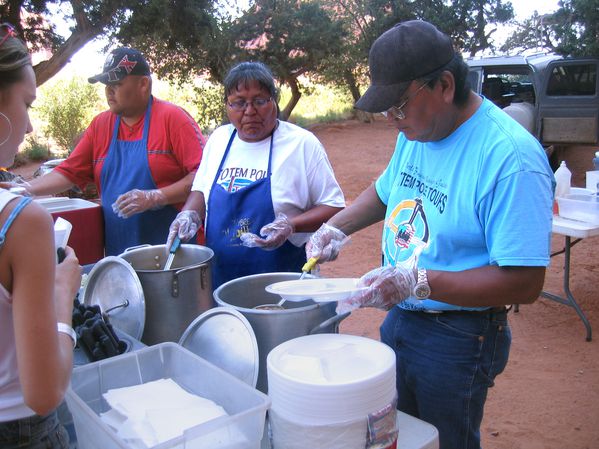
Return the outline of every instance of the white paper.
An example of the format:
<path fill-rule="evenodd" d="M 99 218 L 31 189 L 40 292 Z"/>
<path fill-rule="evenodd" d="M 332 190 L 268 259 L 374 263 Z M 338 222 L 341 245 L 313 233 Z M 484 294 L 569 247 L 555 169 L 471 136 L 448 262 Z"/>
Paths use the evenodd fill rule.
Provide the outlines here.
<path fill-rule="evenodd" d="M 62 248 L 66 248 L 68 241 L 72 228 L 72 224 L 68 221 L 59 216 L 54 224 L 55 249 Z"/>
<path fill-rule="evenodd" d="M 210 400 L 187 392 L 171 379 L 162 379 L 155 381 L 129 387 L 109 390 L 103 396 L 113 409 L 101 415 L 101 419 L 116 430 L 117 434 L 122 438 L 138 447 L 142 442 L 146 447 L 151 447 L 181 435 L 187 429 L 227 414 L 223 408 Z"/>

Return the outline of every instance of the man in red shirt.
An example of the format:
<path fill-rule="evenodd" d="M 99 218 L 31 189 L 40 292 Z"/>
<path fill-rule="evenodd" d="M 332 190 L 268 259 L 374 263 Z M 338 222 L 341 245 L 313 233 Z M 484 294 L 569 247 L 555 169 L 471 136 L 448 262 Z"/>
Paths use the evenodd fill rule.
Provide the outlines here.
<path fill-rule="evenodd" d="M 139 51 L 131 48 L 119 48 L 112 51 L 106 59 L 102 73 L 88 79 L 91 83 L 100 82 L 104 84 L 109 110 L 101 113 L 93 119 L 82 138 L 68 158 L 51 172 L 30 182 L 26 188 L 30 195 L 45 195 L 59 193 L 75 185 L 82 187 L 91 182 L 95 183 L 101 198 L 105 224 L 105 255 L 118 255 L 126 248 L 142 244 L 162 244 L 168 234 L 169 227 L 188 195 L 201 158 L 205 140 L 197 124 L 189 114 L 180 107 L 153 97 L 151 93 L 151 79 L 149 66 Z"/>

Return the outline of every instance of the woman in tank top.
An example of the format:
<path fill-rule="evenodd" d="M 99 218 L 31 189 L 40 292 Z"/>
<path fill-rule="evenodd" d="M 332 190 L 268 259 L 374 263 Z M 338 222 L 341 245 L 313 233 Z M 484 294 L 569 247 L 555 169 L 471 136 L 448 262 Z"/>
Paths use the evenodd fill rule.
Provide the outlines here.
<path fill-rule="evenodd" d="M 71 326 L 73 301 L 81 281 L 81 269 L 73 250 L 66 247 L 66 258 L 60 264 L 56 263 L 52 218 L 44 208 L 19 195 L 0 188 L 0 448 L 24 447 L 33 448 L 68 448 L 68 435 L 57 419 L 56 409 L 62 401 L 69 383 L 72 366 L 73 347 L 76 337 Z M 0 24 L 0 166 L 11 166 L 25 134 L 32 131 L 28 110 L 36 96 L 36 83 L 30 57 L 25 46 L 17 37 L 16 31 L 10 24 Z"/>

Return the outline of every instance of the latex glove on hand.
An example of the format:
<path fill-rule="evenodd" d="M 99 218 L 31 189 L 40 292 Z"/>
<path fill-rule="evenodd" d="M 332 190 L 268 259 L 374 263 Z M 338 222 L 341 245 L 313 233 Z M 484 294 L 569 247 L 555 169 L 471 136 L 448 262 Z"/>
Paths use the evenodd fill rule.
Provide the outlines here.
<path fill-rule="evenodd" d="M 10 191 L 13 193 L 24 196 L 33 196 L 29 190 L 31 186 L 28 182 L 24 180 L 20 177 L 18 177 L 11 181 L 0 182 L 0 187 Z"/>
<path fill-rule="evenodd" d="M 336 259 L 342 247 L 349 242 L 350 238 L 340 230 L 334 227 L 324 223 L 311 237 L 306 246 L 306 255 L 307 259 L 313 258 L 317 258 L 319 263 L 328 261 L 332 261 Z"/>
<path fill-rule="evenodd" d="M 169 232 L 165 248 L 170 249 L 174 240 L 178 236 L 184 243 L 194 236 L 202 225 L 202 221 L 197 211 L 193 210 L 184 210 L 178 213 L 178 214 L 169 227 Z"/>
<path fill-rule="evenodd" d="M 149 210 L 154 210 L 162 208 L 166 204 L 167 200 L 166 197 L 160 189 L 147 190 L 134 189 L 120 195 L 112 205 L 113 212 L 122 218 L 128 218 L 136 214 Z"/>
<path fill-rule="evenodd" d="M 412 295 L 417 279 L 417 268 L 413 267 L 408 268 L 400 266 L 387 266 L 374 269 L 362 276 L 357 285 L 369 288 L 343 301 L 339 301 L 336 310 L 338 314 L 354 310 L 360 307 L 373 307 L 387 311 L 400 302 Z"/>
<path fill-rule="evenodd" d="M 268 251 L 269 250 L 273 250 L 283 245 L 290 235 L 294 232 L 295 228 L 294 226 L 286 215 L 282 213 L 278 213 L 274 221 L 264 226 L 260 230 L 260 234 L 263 238 L 260 237 L 252 233 L 245 233 L 240 236 L 243 245 L 247 247 L 258 247 Z"/>

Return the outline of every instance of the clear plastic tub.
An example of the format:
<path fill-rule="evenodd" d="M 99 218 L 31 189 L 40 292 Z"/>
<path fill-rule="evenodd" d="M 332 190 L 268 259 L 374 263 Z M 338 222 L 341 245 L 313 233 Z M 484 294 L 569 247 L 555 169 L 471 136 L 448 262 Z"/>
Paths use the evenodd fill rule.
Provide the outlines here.
<path fill-rule="evenodd" d="M 559 215 L 565 218 L 584 222 L 592 224 L 599 225 L 599 195 L 592 193 L 582 193 L 576 192 L 565 196 L 566 197 L 558 197 L 557 199 L 559 207 Z"/>
<path fill-rule="evenodd" d="M 99 414 L 107 411 L 109 407 L 102 395 L 109 389 L 137 385 L 163 378 L 171 378 L 185 390 L 211 400 L 222 406 L 229 415 L 221 417 L 189 429 L 182 435 L 159 445 L 160 449 L 175 448 L 246 449 L 259 449 L 263 434 L 266 411 L 271 402 L 267 396 L 177 344 L 167 342 L 78 367 L 73 370 L 71 385 L 66 395 L 67 404 L 73 417 L 79 449 L 126 449 L 131 447 L 100 419 Z"/>

